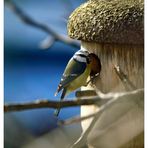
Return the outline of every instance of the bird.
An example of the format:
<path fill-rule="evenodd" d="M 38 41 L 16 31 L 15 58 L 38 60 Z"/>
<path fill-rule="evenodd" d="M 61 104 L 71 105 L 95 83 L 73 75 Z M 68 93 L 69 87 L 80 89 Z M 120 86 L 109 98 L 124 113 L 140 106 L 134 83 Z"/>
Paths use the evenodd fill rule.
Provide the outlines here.
<path fill-rule="evenodd" d="M 89 81 L 87 81 L 89 77 L 93 78 L 97 73 L 100 73 L 101 67 L 100 59 L 94 54 L 89 52 L 83 48 L 81 48 L 81 49 L 77 51 L 69 61 L 65 69 L 60 82 L 58 86 L 57 90 L 55 94 L 55 96 L 62 90 L 63 90 L 61 96 L 61 101 L 63 100 L 65 96 L 74 91 L 82 86 L 87 86 L 88 82 Z M 55 116 L 58 116 L 60 111 L 60 107 L 56 109 L 54 113 Z"/>

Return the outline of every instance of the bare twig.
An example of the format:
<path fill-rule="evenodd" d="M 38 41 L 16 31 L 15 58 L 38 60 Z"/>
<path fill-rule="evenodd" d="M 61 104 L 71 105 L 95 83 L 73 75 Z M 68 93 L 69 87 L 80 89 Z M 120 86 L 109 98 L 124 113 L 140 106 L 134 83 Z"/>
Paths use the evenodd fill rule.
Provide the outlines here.
<path fill-rule="evenodd" d="M 95 90 L 78 90 L 77 92 L 76 90 L 75 96 L 78 98 L 86 97 L 91 96 L 97 96 L 97 94 Z"/>
<path fill-rule="evenodd" d="M 55 38 L 50 36 L 47 37 L 43 40 L 41 41 L 39 45 L 41 49 L 47 49 L 51 47 L 54 43 L 55 42 Z"/>
<path fill-rule="evenodd" d="M 68 125 L 80 122 L 89 118 L 93 117 L 98 113 L 94 113 L 86 116 L 80 117 L 74 117 L 67 120 L 61 120 L 57 123 L 60 125 Z"/>
<path fill-rule="evenodd" d="M 118 104 L 121 100 L 121 103 L 119 105 L 123 106 L 122 105 L 124 102 L 125 100 L 126 104 L 128 100 L 135 102 L 133 101 L 135 101 L 138 106 L 139 100 L 140 100 L 144 98 L 144 89 L 136 89 L 138 90 L 122 93 L 115 93 L 115 95 L 113 95 L 111 100 L 110 100 L 106 103 L 100 107 L 99 111 L 98 111 L 91 115 L 86 116 L 84 120 L 87 119 L 87 117 L 94 117 L 90 125 L 86 130 L 86 131 L 83 132 L 80 137 L 70 148 L 79 148 L 84 146 L 82 145 L 85 145 L 87 141 L 87 137 L 88 135 L 91 131 L 98 119 L 102 114 L 105 111 L 113 106 L 113 104 L 116 104 L 118 100 L 119 101 Z M 122 109 L 122 114 L 126 114 L 130 109 L 132 109 L 130 105 L 126 107 L 125 107 L 123 111 Z M 81 119 L 80 117 L 79 121 L 82 121 L 84 119 L 83 118 L 82 116 L 82 120 Z M 117 117 L 119 118 L 118 115 Z M 141 104 L 140 106 L 142 106 Z"/>
<path fill-rule="evenodd" d="M 81 117 L 77 117 L 71 118 L 67 120 L 63 120 L 59 121 L 59 125 L 67 125 L 77 123 L 87 119 L 93 117 L 98 113 L 100 112 L 100 110 L 97 112 L 93 113 L 86 116 Z M 103 97 L 102 95 L 98 97 L 102 97 L 100 98 L 105 99 L 104 97 L 109 98 L 111 97 L 112 99 L 115 98 L 122 98 L 122 96 L 128 97 L 126 96 L 131 95 L 133 95 L 135 93 L 139 93 L 143 92 L 143 89 L 138 89 L 138 90 L 131 92 L 120 93 L 108 94 Z M 102 104 L 101 108 L 105 108 L 110 101 L 107 102 L 103 104 Z M 111 96 L 112 94 L 112 98 Z"/>
<path fill-rule="evenodd" d="M 53 31 L 50 27 L 45 24 L 42 23 L 35 20 L 29 16 L 19 7 L 18 7 L 16 3 L 13 3 L 15 2 L 11 0 L 11 1 L 8 2 L 9 5 L 12 11 L 26 24 L 42 30 L 52 36 L 53 40 L 55 41 L 59 41 L 74 47 L 77 48 L 81 47 L 80 46 L 80 44 L 76 41 L 72 39 L 69 38 L 69 37 L 61 35 Z"/>
<path fill-rule="evenodd" d="M 118 65 L 115 65 L 114 68 L 116 73 L 120 79 L 123 83 L 124 86 L 127 91 L 131 90 L 135 90 L 136 89 L 136 85 L 135 87 L 134 85 L 128 78 L 126 74 L 124 74 L 124 73 Z"/>
<path fill-rule="evenodd" d="M 31 109 L 48 108 L 60 108 L 58 107 L 62 108 L 76 106 L 86 105 L 90 105 L 94 104 L 101 105 L 107 102 L 109 100 L 107 99 L 101 99 L 97 96 L 93 97 L 86 97 L 89 99 L 84 98 L 75 100 L 63 101 L 62 102 L 60 101 L 43 100 L 37 100 L 39 101 L 25 103 L 7 104 L 4 105 L 4 110 L 5 112 L 16 111 L 26 110 Z"/>

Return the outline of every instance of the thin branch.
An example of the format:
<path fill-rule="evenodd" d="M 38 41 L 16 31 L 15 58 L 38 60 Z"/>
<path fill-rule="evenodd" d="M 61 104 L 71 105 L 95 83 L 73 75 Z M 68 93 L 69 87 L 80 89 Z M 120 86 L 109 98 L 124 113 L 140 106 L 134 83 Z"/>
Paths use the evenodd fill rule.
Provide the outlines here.
<path fill-rule="evenodd" d="M 15 111 L 19 111 L 31 109 L 49 108 L 62 108 L 75 106 L 88 105 L 92 105 L 94 104 L 101 105 L 105 103 L 109 100 L 109 98 L 107 99 L 101 99 L 97 96 L 93 97 L 87 97 L 89 99 L 84 98 L 75 100 L 62 101 L 58 101 L 44 100 L 38 100 L 33 102 L 23 103 L 18 103 L 14 104 L 10 103 L 11 104 L 5 104 L 4 107 L 4 111 L 6 112 Z"/>
<path fill-rule="evenodd" d="M 87 119 L 90 118 L 94 117 L 98 112 L 97 113 L 93 113 L 82 117 L 75 117 L 65 120 L 60 120 L 58 123 L 58 125 L 61 125 L 59 126 L 64 125 L 68 125 L 77 123 Z"/>
<path fill-rule="evenodd" d="M 143 93 L 143 89 L 138 89 L 135 91 L 123 93 L 117 93 L 119 94 L 113 93 L 115 94 L 108 94 L 104 96 L 103 96 L 101 93 L 99 97 L 103 99 L 104 100 L 105 98 L 103 97 L 109 98 L 111 97 L 112 99 L 111 99 L 107 102 L 103 104 L 102 104 L 101 108 L 104 108 L 109 105 L 106 105 L 110 103 L 109 102 L 114 98 L 123 99 L 122 97 L 126 97 L 131 95 L 132 98 L 132 95 L 135 95 L 135 93 L 139 94 Z M 87 119 L 90 118 L 94 117 L 96 114 L 100 112 L 100 110 L 98 111 L 93 113 L 85 116 L 79 117 L 75 117 L 65 120 L 58 121 L 60 122 L 57 124 L 62 125 L 67 125 L 77 123 Z M 112 98 L 111 96 L 112 95 Z"/>
<path fill-rule="evenodd" d="M 50 36 L 47 37 L 43 40 L 40 42 L 39 47 L 42 49 L 47 49 L 51 47 L 54 43 L 55 42 L 55 38 Z"/>
<path fill-rule="evenodd" d="M 77 48 L 81 47 L 80 46 L 80 44 L 76 41 L 72 39 L 70 39 L 70 38 L 59 34 L 53 31 L 50 27 L 45 24 L 42 23 L 35 20 L 29 16 L 19 7 L 18 6 L 15 2 L 14 4 L 14 0 L 13 2 L 12 0 L 8 2 L 8 4 L 13 12 L 26 24 L 34 27 L 40 29 L 49 34 L 53 37 L 55 41 L 59 41 L 74 47 Z"/>
<path fill-rule="evenodd" d="M 124 73 L 118 65 L 115 65 L 114 68 L 116 73 L 120 79 L 123 83 L 124 86 L 127 91 L 132 90 L 133 90 L 137 89 L 135 85 L 134 87 L 134 85 L 129 79 L 125 73 L 124 75 Z"/>
<path fill-rule="evenodd" d="M 97 96 L 97 94 L 95 90 L 78 90 L 77 92 L 76 90 L 75 96 L 78 98 L 86 97 L 91 96 Z"/>
<path fill-rule="evenodd" d="M 125 100 L 118 105 L 121 105 L 121 107 L 123 103 L 128 101 L 129 100 L 134 102 L 135 101 L 137 105 L 137 103 L 141 103 L 141 98 L 143 101 L 144 95 L 144 89 L 136 89 L 138 90 L 122 93 L 115 93 L 115 95 L 113 95 L 111 100 L 110 100 L 106 103 L 100 107 L 99 111 L 98 111 L 93 114 L 87 116 L 86 115 L 84 119 L 83 118 L 83 117 L 76 120 L 82 121 L 83 120 L 87 119 L 87 117 L 90 118 L 90 117 L 94 117 L 88 128 L 82 133 L 80 137 L 70 148 L 78 148 L 82 147 L 86 144 L 87 140 L 87 137 L 88 135 L 91 131 L 97 121 L 102 114 L 102 113 L 106 111 L 106 109 L 112 108 L 113 104 L 115 104 L 115 105 L 121 101 L 121 100 Z M 131 109 L 132 109 L 130 105 L 128 106 L 123 109 L 122 107 L 122 112 L 120 113 L 125 114 Z M 142 106 L 142 105 L 143 104 L 139 105 Z M 120 117 L 118 116 L 117 116 L 118 118 Z"/>

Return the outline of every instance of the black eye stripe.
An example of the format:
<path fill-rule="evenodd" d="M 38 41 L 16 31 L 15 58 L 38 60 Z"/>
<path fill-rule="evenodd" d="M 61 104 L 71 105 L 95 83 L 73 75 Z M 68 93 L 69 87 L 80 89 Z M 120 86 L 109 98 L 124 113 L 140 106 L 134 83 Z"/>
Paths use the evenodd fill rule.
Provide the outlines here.
<path fill-rule="evenodd" d="M 85 57 L 86 59 L 87 56 L 83 54 L 76 54 L 76 56 Z"/>

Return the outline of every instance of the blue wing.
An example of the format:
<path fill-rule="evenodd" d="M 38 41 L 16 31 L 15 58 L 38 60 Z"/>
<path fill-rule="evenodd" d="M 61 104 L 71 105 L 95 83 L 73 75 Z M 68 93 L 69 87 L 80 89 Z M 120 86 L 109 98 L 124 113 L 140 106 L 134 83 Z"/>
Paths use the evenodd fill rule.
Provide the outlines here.
<path fill-rule="evenodd" d="M 74 80 L 78 77 L 85 71 L 86 67 L 86 63 L 82 62 L 75 61 L 74 59 L 71 59 L 67 65 L 64 72 L 60 82 L 58 86 L 57 93 L 65 87 L 69 85 L 68 84 Z"/>

